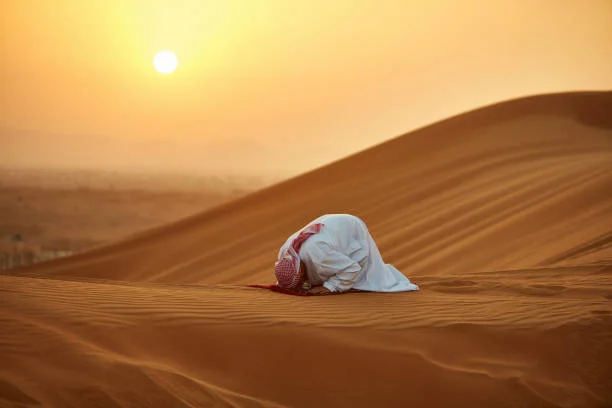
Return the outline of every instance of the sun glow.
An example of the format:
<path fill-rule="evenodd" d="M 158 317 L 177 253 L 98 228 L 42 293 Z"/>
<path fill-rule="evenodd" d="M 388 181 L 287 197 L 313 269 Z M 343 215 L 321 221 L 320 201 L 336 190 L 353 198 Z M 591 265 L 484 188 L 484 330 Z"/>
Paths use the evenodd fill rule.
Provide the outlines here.
<path fill-rule="evenodd" d="M 173 73 L 176 69 L 178 65 L 178 60 L 175 54 L 171 51 L 167 50 L 163 50 L 156 54 L 153 60 L 153 64 L 157 72 L 164 74 L 169 74 Z"/>

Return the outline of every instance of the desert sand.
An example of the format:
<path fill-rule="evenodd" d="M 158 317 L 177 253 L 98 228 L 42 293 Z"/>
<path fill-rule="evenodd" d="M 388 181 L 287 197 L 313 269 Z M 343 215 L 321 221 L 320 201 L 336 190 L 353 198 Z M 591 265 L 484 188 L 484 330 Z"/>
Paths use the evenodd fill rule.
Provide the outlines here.
<path fill-rule="evenodd" d="M 526 407 L 611 407 L 612 401 L 612 92 L 545 95 L 506 102 L 469 112 L 415 131 L 336 162 L 169 225 L 163 226 L 88 252 L 0 275 L 0 406 L 5 407 L 239 407 L 437 407 L 441 406 Z M 366 221 L 385 258 L 421 286 L 422 291 L 396 294 L 360 293 L 318 297 L 296 297 L 244 286 L 250 283 L 273 283 L 272 267 L 279 246 L 289 234 L 322 213 L 353 213 Z"/>
<path fill-rule="evenodd" d="M 0 167 L 0 246 L 17 233 L 26 244 L 56 250 L 79 251 L 117 240 L 129 235 L 172 222 L 234 199 L 264 186 L 265 179 L 216 177 L 194 174 L 147 173 L 74 169 L 32 169 Z"/>

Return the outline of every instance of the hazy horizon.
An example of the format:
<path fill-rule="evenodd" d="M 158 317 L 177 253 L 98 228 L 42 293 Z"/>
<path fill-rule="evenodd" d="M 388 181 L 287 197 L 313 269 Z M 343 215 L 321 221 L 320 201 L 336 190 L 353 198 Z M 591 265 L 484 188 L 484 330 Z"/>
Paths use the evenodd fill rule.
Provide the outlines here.
<path fill-rule="evenodd" d="M 53 4 L 24 0 L 0 4 L 2 26 L 0 79 L 3 89 L 0 105 L 0 159 L 5 166 L 123 169 L 136 168 L 163 171 L 242 172 L 248 174 L 296 174 L 453 115 L 496 102 L 522 96 L 556 92 L 612 89 L 612 54 L 608 51 L 612 32 L 612 3 L 608 0 L 562 3 L 550 0 L 520 4 L 474 0 L 460 2 L 372 1 L 267 1 L 258 3 L 207 1 L 112 1 L 100 3 L 65 0 Z M 154 72 L 151 62 L 156 50 L 172 49 L 180 59 L 177 72 L 166 76 Z"/>

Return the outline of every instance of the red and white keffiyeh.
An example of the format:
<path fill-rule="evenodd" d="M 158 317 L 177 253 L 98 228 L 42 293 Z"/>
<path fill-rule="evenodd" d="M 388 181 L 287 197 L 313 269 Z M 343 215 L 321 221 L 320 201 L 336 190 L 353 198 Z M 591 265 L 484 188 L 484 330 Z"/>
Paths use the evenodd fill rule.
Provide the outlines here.
<path fill-rule="evenodd" d="M 279 258 L 275 263 L 274 271 L 277 281 L 277 286 L 281 288 L 290 289 L 297 289 L 303 279 L 300 270 L 300 264 L 299 251 L 304 242 L 311 236 L 319 232 L 323 226 L 322 222 L 305 227 L 292 242 L 283 252 Z"/>

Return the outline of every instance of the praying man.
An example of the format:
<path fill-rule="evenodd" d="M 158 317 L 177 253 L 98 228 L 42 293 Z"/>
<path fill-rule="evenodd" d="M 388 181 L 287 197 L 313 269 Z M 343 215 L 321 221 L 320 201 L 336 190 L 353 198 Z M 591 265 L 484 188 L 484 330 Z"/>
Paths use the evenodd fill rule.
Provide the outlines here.
<path fill-rule="evenodd" d="M 385 263 L 365 223 L 358 217 L 347 214 L 328 214 L 315 219 L 289 237 L 280 249 L 274 270 L 279 288 L 295 291 L 306 291 L 310 294 L 317 295 L 341 293 L 353 289 L 365 291 L 386 292 L 412 291 L 420 289 L 393 266 Z"/>

